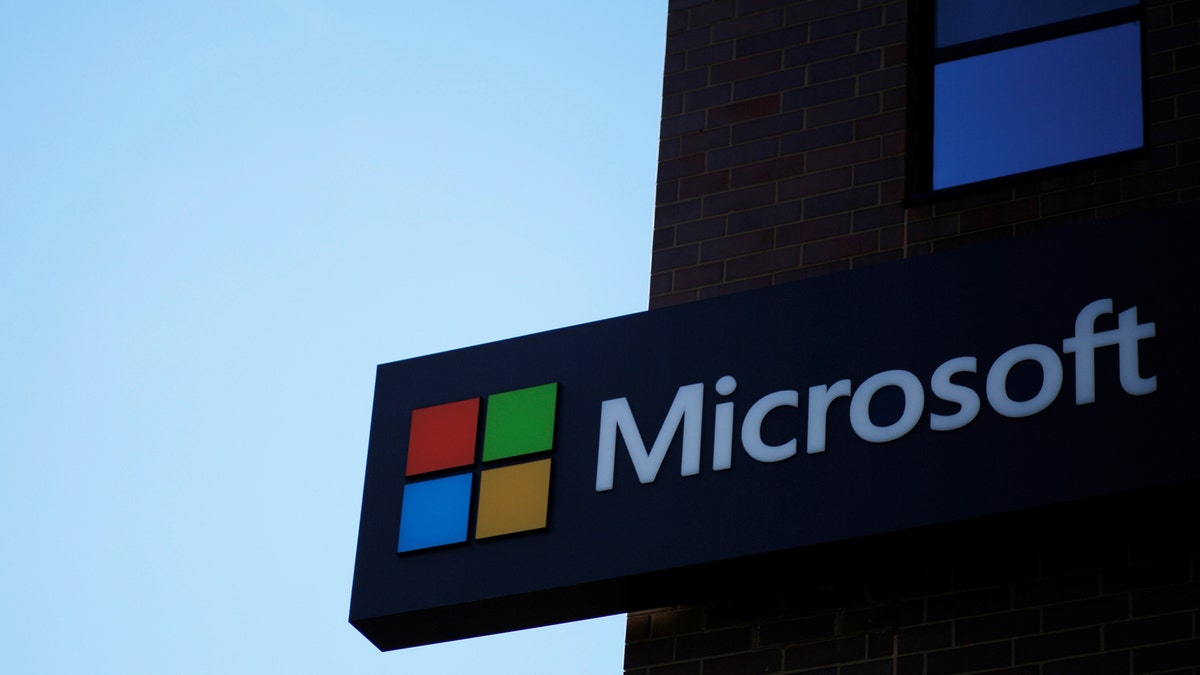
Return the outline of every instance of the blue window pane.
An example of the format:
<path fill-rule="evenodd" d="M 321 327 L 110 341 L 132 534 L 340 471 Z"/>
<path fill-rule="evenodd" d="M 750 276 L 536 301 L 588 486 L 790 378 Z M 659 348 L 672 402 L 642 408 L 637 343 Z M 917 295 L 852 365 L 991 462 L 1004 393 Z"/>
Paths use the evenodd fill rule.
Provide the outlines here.
<path fill-rule="evenodd" d="M 406 484 L 402 499 L 401 520 L 397 552 L 405 552 L 467 541 L 468 522 L 473 474 L 468 473 L 431 480 Z"/>
<path fill-rule="evenodd" d="M 1126 24 L 936 65 L 934 69 L 934 190 L 1143 147 L 1140 38 L 1139 21 Z"/>
<path fill-rule="evenodd" d="M 937 2 L 936 23 L 936 46 L 943 47 L 1112 10 L 1137 5 L 1137 0 L 940 0 Z"/>

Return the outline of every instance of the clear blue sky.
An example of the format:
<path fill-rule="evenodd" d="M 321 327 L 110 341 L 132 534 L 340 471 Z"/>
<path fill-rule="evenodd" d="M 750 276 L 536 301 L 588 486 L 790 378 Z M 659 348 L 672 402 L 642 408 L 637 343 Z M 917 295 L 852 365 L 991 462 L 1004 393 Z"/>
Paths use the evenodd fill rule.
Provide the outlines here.
<path fill-rule="evenodd" d="M 417 3 L 310 0 L 0 2 L 0 520 L 0 673 L 478 673 L 526 675 L 621 672 L 624 617 L 381 654 L 346 622 L 375 364 L 642 310 L 646 306 L 666 1 Z"/>

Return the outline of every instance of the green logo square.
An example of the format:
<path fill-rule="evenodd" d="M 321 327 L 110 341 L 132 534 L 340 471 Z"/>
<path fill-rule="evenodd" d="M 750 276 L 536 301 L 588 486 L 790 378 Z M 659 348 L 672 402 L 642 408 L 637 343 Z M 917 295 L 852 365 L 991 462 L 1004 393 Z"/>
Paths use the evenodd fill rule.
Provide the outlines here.
<path fill-rule="evenodd" d="M 487 399 L 486 421 L 483 448 L 483 461 L 490 461 L 544 451 L 552 449 L 557 392 L 557 382 L 491 395 Z"/>

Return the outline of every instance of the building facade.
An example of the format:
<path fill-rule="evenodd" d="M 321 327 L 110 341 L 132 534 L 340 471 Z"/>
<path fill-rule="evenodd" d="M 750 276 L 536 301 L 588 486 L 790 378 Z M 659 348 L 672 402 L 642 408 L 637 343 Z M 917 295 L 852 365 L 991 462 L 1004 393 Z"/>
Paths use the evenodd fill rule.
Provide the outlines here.
<path fill-rule="evenodd" d="M 670 0 L 649 307 L 662 307 L 886 263 L 1058 228 L 1124 218 L 1194 220 L 1200 213 L 1200 3 L 1193 0 L 1101 0 L 1079 3 L 976 2 L 1000 13 L 980 21 L 959 3 L 928 0 Z M 743 584 L 716 584 L 680 605 L 629 614 L 625 672 L 640 675 L 717 675 L 749 673 L 1200 673 L 1200 540 L 1195 489 L 1183 488 L 1122 496 L 878 537 L 777 556 Z"/>

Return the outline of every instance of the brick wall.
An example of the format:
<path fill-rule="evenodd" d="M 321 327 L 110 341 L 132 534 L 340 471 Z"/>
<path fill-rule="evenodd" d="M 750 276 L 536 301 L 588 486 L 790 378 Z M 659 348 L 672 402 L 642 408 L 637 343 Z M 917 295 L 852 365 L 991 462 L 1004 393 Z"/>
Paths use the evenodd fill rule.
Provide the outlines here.
<path fill-rule="evenodd" d="M 920 81 L 909 68 L 922 57 L 908 43 L 924 23 L 920 0 L 670 0 L 650 304 L 654 308 L 906 258 L 1065 224 L 1095 220 L 1200 200 L 1200 1 L 1146 0 L 1148 125 L 1152 149 L 1136 157 L 922 201 L 912 199 L 906 179 L 921 139 L 912 136 L 921 115 L 907 84 Z M 1136 496 L 1027 516 L 1014 516 L 780 555 L 744 572 L 748 581 L 717 580 L 683 605 L 635 613 L 628 618 L 626 672 L 641 675 L 952 673 L 1200 673 L 1200 539 L 1194 522 L 1200 502 L 1194 495 Z"/>
<path fill-rule="evenodd" d="M 910 3 L 904 0 L 670 0 L 650 300 L 653 308 L 889 261 L 986 240 L 1015 236 L 1034 229 L 1200 199 L 1200 25 L 1196 0 L 1147 1 L 1147 60 L 1151 153 L 1140 158 L 905 208 L 906 120 L 909 115 Z"/>
<path fill-rule="evenodd" d="M 742 675 L 750 673 L 808 673 L 812 675 L 900 675 L 978 673 L 1045 675 L 1131 673 L 1200 673 L 1200 531 L 1190 524 L 1200 504 L 1196 496 L 1182 491 L 1069 506 L 1032 515 L 995 518 L 789 554 L 746 571 L 755 581 L 713 594 L 706 601 L 630 614 L 627 629 L 626 672 L 641 675 Z"/>

